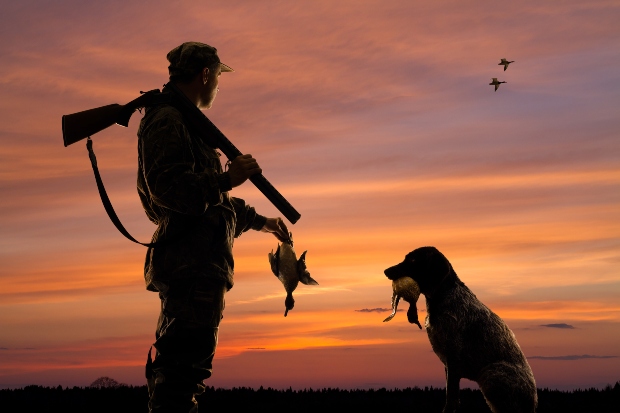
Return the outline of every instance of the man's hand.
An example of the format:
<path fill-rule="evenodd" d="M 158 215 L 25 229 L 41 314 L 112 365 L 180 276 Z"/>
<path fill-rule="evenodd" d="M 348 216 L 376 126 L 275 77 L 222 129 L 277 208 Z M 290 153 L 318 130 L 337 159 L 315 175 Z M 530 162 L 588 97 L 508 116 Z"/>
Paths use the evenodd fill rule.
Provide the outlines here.
<path fill-rule="evenodd" d="M 237 157 L 231 162 L 228 171 L 232 187 L 236 187 L 244 183 L 250 176 L 261 173 L 262 171 L 257 162 L 250 154 L 245 154 Z"/>
<path fill-rule="evenodd" d="M 261 228 L 260 232 L 272 233 L 279 241 L 283 242 L 289 239 L 289 232 L 283 220 L 279 218 L 267 218 L 265 225 Z"/>

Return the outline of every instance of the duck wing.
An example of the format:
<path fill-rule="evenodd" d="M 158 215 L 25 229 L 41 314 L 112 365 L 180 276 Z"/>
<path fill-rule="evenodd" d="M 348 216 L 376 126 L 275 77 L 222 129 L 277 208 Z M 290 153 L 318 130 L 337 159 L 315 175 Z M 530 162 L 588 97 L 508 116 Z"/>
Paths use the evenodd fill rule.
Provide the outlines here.
<path fill-rule="evenodd" d="M 307 251 L 306 249 L 301 255 L 297 262 L 297 274 L 298 272 L 300 282 L 306 285 L 318 285 L 318 282 L 311 277 L 307 269 L 305 259 Z"/>
<path fill-rule="evenodd" d="M 279 261 L 280 249 L 280 245 L 279 243 L 275 254 L 273 254 L 273 249 L 272 252 L 268 253 L 269 262 L 270 262 L 271 269 L 275 276 L 278 277 L 279 275 Z"/>

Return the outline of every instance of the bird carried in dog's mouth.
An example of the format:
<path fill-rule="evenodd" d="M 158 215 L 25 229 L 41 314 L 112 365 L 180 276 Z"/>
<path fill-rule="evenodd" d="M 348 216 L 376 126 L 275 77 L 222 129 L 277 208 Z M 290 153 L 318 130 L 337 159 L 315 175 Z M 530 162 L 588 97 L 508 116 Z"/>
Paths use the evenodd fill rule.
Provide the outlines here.
<path fill-rule="evenodd" d="M 507 61 L 507 59 L 503 58 L 501 58 L 501 60 L 499 64 L 497 65 L 502 65 L 504 66 L 504 70 L 505 72 L 509 64 L 515 62 L 513 61 Z"/>
<path fill-rule="evenodd" d="M 275 254 L 271 251 L 268 255 L 271 268 L 274 274 L 282 283 L 287 294 L 285 301 L 285 311 L 284 316 L 286 317 L 289 310 L 293 309 L 295 301 L 292 294 L 297 287 L 299 282 L 308 285 L 318 285 L 318 282 L 313 279 L 307 269 L 305 259 L 307 251 L 303 252 L 299 259 L 297 259 L 293 244 L 292 234 L 289 232 L 289 239 L 278 245 Z"/>
<path fill-rule="evenodd" d="M 408 321 L 413 324 L 417 324 L 420 329 L 422 328 L 418 318 L 416 303 L 420 295 L 420 289 L 417 283 L 411 277 L 402 277 L 392 281 L 393 292 L 392 299 L 392 313 L 383 321 L 386 322 L 391 320 L 395 316 L 400 299 L 402 298 L 411 305 L 407 313 Z"/>

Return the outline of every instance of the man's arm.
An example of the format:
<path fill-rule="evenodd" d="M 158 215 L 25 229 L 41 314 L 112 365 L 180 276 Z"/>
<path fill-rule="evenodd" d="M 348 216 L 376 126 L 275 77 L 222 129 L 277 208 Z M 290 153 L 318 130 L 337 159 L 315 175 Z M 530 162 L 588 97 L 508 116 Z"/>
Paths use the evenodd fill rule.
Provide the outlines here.
<path fill-rule="evenodd" d="M 236 187 L 244 183 L 250 176 L 262 173 L 262 170 L 255 159 L 250 154 L 241 155 L 234 159 L 231 163 L 228 171 L 232 188 Z M 284 222 L 280 217 L 274 218 L 266 218 L 257 214 L 250 226 L 236 224 L 242 231 L 237 231 L 238 235 L 250 228 L 264 232 L 273 234 L 276 238 L 282 242 L 289 239 L 289 232 Z M 247 219 L 248 212 L 241 210 L 246 207 L 244 201 L 237 198 L 233 198 L 233 205 L 235 205 L 237 216 L 245 214 Z"/>
<path fill-rule="evenodd" d="M 222 202 L 222 192 L 230 188 L 222 188 L 226 175 L 213 169 L 208 169 L 199 173 L 193 172 L 194 159 L 192 151 L 191 139 L 177 111 L 171 108 L 163 108 L 161 113 L 153 114 L 156 118 L 149 122 L 141 134 L 141 148 L 142 170 L 151 197 L 154 203 L 160 206 L 183 214 L 194 215 L 202 215 L 209 205 L 216 205 Z"/>
<path fill-rule="evenodd" d="M 235 233 L 235 237 L 239 237 L 242 233 L 251 229 L 272 234 L 280 241 L 284 241 L 289 239 L 289 235 L 288 230 L 284 222 L 281 218 L 268 218 L 256 213 L 254 208 L 246 204 L 244 200 L 239 198 L 231 197 L 231 201 L 234 208 L 237 219 Z"/>

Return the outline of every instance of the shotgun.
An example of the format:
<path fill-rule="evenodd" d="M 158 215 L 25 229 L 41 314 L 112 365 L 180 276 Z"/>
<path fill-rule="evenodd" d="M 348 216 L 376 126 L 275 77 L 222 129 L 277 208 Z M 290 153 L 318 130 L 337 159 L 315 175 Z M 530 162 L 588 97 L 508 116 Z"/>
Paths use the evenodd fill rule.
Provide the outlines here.
<path fill-rule="evenodd" d="M 185 117 L 191 125 L 191 129 L 199 138 L 204 139 L 212 146 L 220 149 L 230 161 L 242 154 L 228 138 L 172 83 L 167 83 L 161 93 L 158 88 L 147 92 L 141 92 L 141 96 L 124 105 L 112 104 L 68 115 L 62 115 L 63 142 L 65 147 L 95 134 L 116 123 L 116 124 L 127 127 L 131 116 L 137 109 L 160 104 L 169 104 L 177 108 Z M 262 174 L 257 174 L 248 178 L 293 225 L 300 219 L 300 214 L 277 190 Z"/>

